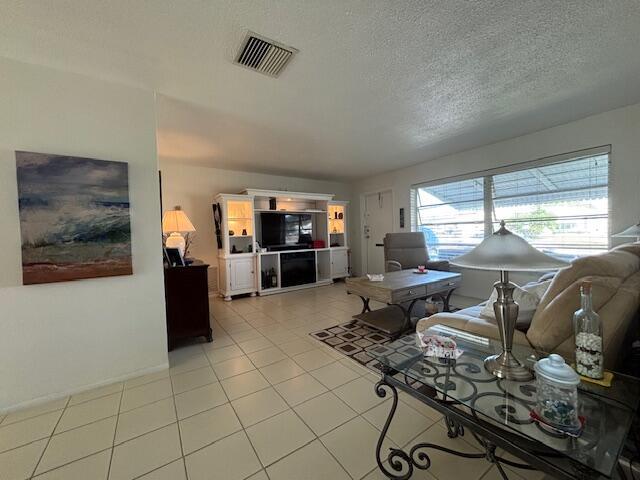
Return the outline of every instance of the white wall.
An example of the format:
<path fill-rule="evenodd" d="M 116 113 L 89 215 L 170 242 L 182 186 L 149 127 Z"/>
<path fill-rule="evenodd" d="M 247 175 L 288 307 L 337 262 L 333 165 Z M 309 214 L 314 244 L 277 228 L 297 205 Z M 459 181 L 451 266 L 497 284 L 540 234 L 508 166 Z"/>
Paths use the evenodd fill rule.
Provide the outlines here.
<path fill-rule="evenodd" d="M 217 265 L 217 248 L 212 209 L 213 197 L 219 193 L 238 193 L 246 188 L 266 189 L 335 194 L 337 200 L 346 200 L 351 202 L 351 187 L 346 183 L 254 173 L 184 165 L 165 159 L 160 156 L 160 167 L 162 174 L 162 210 L 170 210 L 177 205 L 181 206 L 196 228 L 196 238 L 190 250 L 190 255 L 212 265 Z M 350 239 L 353 232 L 349 231 Z"/>
<path fill-rule="evenodd" d="M 160 221 L 153 93 L 120 86 L 56 70 L 0 59 L 0 240 L 0 412 L 30 403 L 166 366 L 167 359 L 162 270 Z M 133 260 L 134 275 L 62 283 L 22 286 L 20 239 L 14 149 L 129 162 L 129 172 Z"/>
<path fill-rule="evenodd" d="M 360 195 L 364 192 L 372 192 L 389 187 L 393 188 L 396 213 L 395 231 L 400 231 L 396 210 L 404 206 L 406 214 L 410 215 L 410 187 L 414 184 L 474 172 L 601 145 L 612 144 L 610 185 L 611 219 L 611 231 L 615 232 L 639 221 L 640 214 L 640 103 L 585 118 L 581 120 L 486 146 L 447 156 L 414 166 L 367 178 L 357 183 L 354 194 L 356 198 L 352 212 L 357 213 L 354 228 L 360 231 Z M 487 298 L 496 275 L 478 272 L 463 271 L 463 284 L 458 293 L 464 296 L 479 298 Z M 361 270 L 362 250 L 360 241 L 353 239 L 352 244 L 357 272 Z M 410 229 L 410 222 L 407 218 L 405 231 Z M 612 245 L 622 242 L 612 239 Z"/>

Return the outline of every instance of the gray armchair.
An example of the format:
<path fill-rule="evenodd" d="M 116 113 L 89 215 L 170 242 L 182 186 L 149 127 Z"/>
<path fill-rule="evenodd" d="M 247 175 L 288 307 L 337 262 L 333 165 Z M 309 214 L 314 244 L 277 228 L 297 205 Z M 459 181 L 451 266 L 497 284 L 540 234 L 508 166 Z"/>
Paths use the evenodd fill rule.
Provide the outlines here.
<path fill-rule="evenodd" d="M 415 268 L 419 265 L 425 265 L 427 269 L 432 270 L 449 271 L 449 261 L 430 261 L 424 234 L 421 232 L 405 232 L 401 233 L 386 233 L 383 243 L 384 247 L 385 271 L 387 272 Z"/>

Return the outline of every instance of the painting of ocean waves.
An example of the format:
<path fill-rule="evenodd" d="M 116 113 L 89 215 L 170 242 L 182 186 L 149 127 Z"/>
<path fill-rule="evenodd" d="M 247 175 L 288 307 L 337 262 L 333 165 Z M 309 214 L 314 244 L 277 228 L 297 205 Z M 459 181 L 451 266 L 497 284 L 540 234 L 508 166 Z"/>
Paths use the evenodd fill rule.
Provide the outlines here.
<path fill-rule="evenodd" d="M 107 276 L 132 274 L 128 181 L 128 163 L 85 158 L 17 151 L 16 157 L 22 249 L 23 284 L 46 283 Z"/>

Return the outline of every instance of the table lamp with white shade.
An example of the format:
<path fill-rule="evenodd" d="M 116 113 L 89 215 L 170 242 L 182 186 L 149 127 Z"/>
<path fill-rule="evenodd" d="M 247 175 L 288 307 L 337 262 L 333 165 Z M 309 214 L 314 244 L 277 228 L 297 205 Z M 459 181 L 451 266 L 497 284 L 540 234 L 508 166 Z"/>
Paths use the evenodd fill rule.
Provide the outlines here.
<path fill-rule="evenodd" d="M 635 242 L 640 242 L 640 223 L 631 226 L 624 230 L 613 235 L 613 237 L 624 238 L 636 238 Z"/>
<path fill-rule="evenodd" d="M 180 206 L 175 206 L 173 210 L 164 212 L 162 222 L 163 234 L 169 234 L 165 242 L 165 246 L 169 248 L 178 248 L 181 254 L 184 258 L 186 247 L 185 235 L 195 232 L 195 228 Z"/>
<path fill-rule="evenodd" d="M 502 345 L 502 353 L 485 358 L 485 368 L 497 377 L 519 381 L 526 381 L 532 378 L 532 372 L 520 362 L 512 353 L 513 338 L 519 309 L 518 305 L 513 299 L 513 292 L 516 286 L 509 281 L 509 271 L 543 271 L 554 270 L 566 266 L 566 262 L 556 259 L 541 252 L 532 246 L 524 239 L 506 229 L 505 222 L 501 221 L 499 230 L 486 238 L 470 252 L 450 260 L 450 264 L 466 268 L 496 271 L 500 271 L 500 281 L 493 284 L 499 296 L 493 305 Z"/>

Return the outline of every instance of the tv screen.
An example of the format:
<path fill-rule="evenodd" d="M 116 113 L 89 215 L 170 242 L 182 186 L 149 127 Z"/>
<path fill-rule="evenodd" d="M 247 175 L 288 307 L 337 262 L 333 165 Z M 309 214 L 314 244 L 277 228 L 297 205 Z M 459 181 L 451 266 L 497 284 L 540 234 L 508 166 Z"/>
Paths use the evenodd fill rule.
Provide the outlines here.
<path fill-rule="evenodd" d="M 261 246 L 266 248 L 278 246 L 306 244 L 311 243 L 312 239 L 312 217 L 308 214 L 296 214 L 264 213 L 261 213 Z"/>

